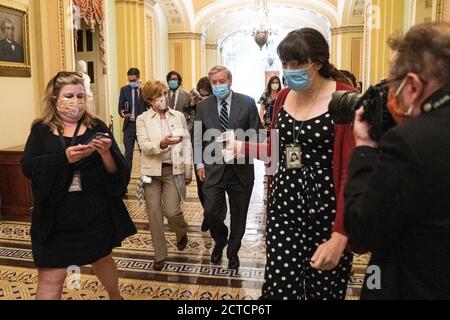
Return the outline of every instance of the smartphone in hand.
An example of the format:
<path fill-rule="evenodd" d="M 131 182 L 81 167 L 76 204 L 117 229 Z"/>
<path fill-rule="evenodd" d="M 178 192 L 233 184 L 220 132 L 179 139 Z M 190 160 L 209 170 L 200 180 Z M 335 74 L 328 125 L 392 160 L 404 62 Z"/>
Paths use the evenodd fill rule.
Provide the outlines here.
<path fill-rule="evenodd" d="M 201 94 L 196 90 L 193 90 L 193 93 L 198 99 L 202 100 L 205 98 L 201 96 Z"/>
<path fill-rule="evenodd" d="M 85 144 L 87 145 L 91 143 L 94 139 L 111 139 L 111 137 L 106 133 L 98 132 L 94 134 Z"/>

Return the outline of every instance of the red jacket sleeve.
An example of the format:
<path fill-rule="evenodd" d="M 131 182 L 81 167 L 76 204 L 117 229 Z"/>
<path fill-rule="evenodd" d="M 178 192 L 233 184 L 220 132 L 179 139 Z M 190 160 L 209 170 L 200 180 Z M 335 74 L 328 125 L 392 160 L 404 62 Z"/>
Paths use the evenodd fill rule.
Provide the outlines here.
<path fill-rule="evenodd" d="M 335 135 L 334 139 L 333 162 L 333 180 L 335 189 L 336 205 L 336 215 L 333 227 L 333 231 L 347 236 L 344 226 L 344 217 L 345 211 L 344 194 L 345 186 L 348 179 L 348 170 L 353 150 L 355 147 L 355 142 L 352 128 L 348 125 L 335 125 L 334 130 Z M 337 91 L 353 91 L 354 89 L 342 83 L 338 82 L 337 85 Z"/>
<path fill-rule="evenodd" d="M 333 177 L 335 189 L 336 205 L 336 216 L 333 228 L 333 232 L 337 232 L 346 236 L 347 236 L 344 226 L 344 217 L 345 211 L 344 194 L 345 186 L 348 179 L 348 170 L 351 158 L 352 152 L 355 146 L 355 142 L 352 130 L 349 125 L 335 125 L 335 138 L 333 158 Z"/>
<path fill-rule="evenodd" d="M 243 147 L 243 151 L 244 155 L 251 158 L 255 158 L 266 162 L 266 164 L 269 164 L 271 159 L 271 142 L 267 143 L 258 143 L 246 142 Z M 273 130 L 276 128 L 278 117 L 279 112 L 284 104 L 287 96 L 290 91 L 289 87 L 281 90 L 278 95 L 273 109 L 271 129 Z"/>

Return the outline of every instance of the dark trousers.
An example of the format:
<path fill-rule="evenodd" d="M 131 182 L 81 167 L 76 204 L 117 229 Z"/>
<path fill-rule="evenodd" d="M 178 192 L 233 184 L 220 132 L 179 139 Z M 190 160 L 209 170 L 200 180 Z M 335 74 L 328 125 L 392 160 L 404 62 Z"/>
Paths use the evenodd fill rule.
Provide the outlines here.
<path fill-rule="evenodd" d="M 137 139 L 136 134 L 136 122 L 128 121 L 128 122 L 124 130 L 123 143 L 124 143 L 125 151 L 125 158 L 130 172 L 131 174 L 132 167 L 133 155 L 135 143 Z"/>
<path fill-rule="evenodd" d="M 197 173 L 197 170 L 195 173 L 197 185 L 197 193 L 200 201 L 202 205 L 203 208 L 204 206 L 204 202 L 203 187 L 204 183 L 200 180 L 200 178 Z"/>
<path fill-rule="evenodd" d="M 232 166 L 227 166 L 220 182 L 216 185 L 208 185 L 206 181 L 203 188 L 205 215 L 209 225 L 212 238 L 213 238 L 218 246 L 225 245 L 228 238 L 228 228 L 224 223 L 227 211 L 222 209 L 226 206 L 225 192 L 229 197 L 231 219 L 230 228 L 230 236 L 228 241 L 227 256 L 229 258 L 238 254 L 241 244 L 242 239 L 245 233 L 247 216 L 251 196 L 253 189 L 253 183 L 248 185 L 242 185 Z"/>

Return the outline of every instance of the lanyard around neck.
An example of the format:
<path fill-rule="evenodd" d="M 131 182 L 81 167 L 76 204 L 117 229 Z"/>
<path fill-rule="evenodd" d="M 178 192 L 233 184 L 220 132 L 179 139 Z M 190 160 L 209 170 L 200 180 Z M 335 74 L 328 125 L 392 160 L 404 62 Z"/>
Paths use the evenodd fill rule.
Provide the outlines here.
<path fill-rule="evenodd" d="M 69 147 L 71 147 L 75 145 L 75 141 L 78 135 L 81 126 L 82 120 L 78 121 L 77 126 L 75 130 L 74 134 L 72 138 L 71 143 Z M 64 138 L 61 132 L 60 131 L 59 136 L 60 140 L 64 150 L 65 150 L 68 148 Z"/>

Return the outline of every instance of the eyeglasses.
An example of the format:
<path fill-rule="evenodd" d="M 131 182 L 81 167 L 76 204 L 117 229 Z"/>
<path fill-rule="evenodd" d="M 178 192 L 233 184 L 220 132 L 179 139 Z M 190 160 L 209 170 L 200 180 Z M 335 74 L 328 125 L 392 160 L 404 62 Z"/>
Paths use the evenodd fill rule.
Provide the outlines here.
<path fill-rule="evenodd" d="M 53 87 L 55 87 L 59 78 L 59 77 L 63 77 L 76 76 L 82 79 L 84 79 L 83 78 L 82 74 L 78 72 L 65 71 L 61 71 L 57 73 L 57 74 L 54 78 L 53 83 Z"/>
<path fill-rule="evenodd" d="M 404 75 L 390 79 L 385 79 L 380 82 L 380 85 L 384 87 L 389 87 L 393 82 L 402 80 L 402 79 L 406 78 L 406 75 Z M 419 76 L 419 80 L 425 85 L 429 84 L 428 83 L 428 81 Z"/>

